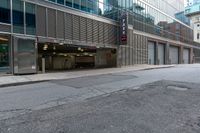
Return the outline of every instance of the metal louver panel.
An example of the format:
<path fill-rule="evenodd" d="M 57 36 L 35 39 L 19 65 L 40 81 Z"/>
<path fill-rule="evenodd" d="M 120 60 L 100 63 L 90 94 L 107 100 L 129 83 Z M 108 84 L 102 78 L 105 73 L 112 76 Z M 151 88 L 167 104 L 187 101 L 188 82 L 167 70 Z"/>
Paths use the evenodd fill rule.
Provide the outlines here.
<path fill-rule="evenodd" d="M 72 24 L 73 26 L 72 21 L 72 15 L 67 13 L 66 12 L 65 19 L 65 39 L 73 40 L 72 39 Z"/>
<path fill-rule="evenodd" d="M 103 34 L 104 30 L 103 23 L 101 22 L 99 22 L 99 43 L 103 43 L 104 42 L 104 38 Z"/>
<path fill-rule="evenodd" d="M 36 17 L 36 35 L 39 36 L 46 36 L 46 8 L 45 8 L 41 6 L 37 6 Z"/>
<path fill-rule="evenodd" d="M 109 38 L 108 35 L 109 37 L 108 33 L 109 29 L 108 28 L 108 24 L 104 23 L 104 44 L 108 44 L 109 42 Z"/>
<path fill-rule="evenodd" d="M 115 35 L 114 30 L 115 30 L 113 25 L 108 25 L 108 36 L 109 38 L 108 43 L 111 44 L 115 44 L 115 40 L 113 39 L 115 39 Z"/>
<path fill-rule="evenodd" d="M 79 17 L 74 15 L 73 18 L 73 40 L 80 40 L 80 38 L 79 35 L 80 37 L 79 32 L 80 27 L 79 22 L 80 22 Z"/>
<path fill-rule="evenodd" d="M 80 41 L 87 41 L 87 19 L 82 17 L 80 19 Z"/>
<path fill-rule="evenodd" d="M 48 37 L 52 37 L 56 38 L 56 10 L 52 9 L 48 9 Z"/>
<path fill-rule="evenodd" d="M 88 42 L 92 42 L 93 41 L 92 36 L 93 36 L 92 33 L 93 35 L 92 30 L 93 32 L 92 27 L 92 20 L 91 19 L 87 19 L 87 40 Z"/>
<path fill-rule="evenodd" d="M 98 26 L 98 21 L 93 20 L 93 42 L 98 43 L 99 42 L 98 39 L 99 41 L 98 36 L 99 29 Z"/>
<path fill-rule="evenodd" d="M 56 25 L 57 29 L 57 37 L 60 38 L 64 38 L 64 31 L 65 30 L 64 26 L 65 28 L 64 23 L 64 13 L 59 11 L 57 11 L 57 27 Z"/>

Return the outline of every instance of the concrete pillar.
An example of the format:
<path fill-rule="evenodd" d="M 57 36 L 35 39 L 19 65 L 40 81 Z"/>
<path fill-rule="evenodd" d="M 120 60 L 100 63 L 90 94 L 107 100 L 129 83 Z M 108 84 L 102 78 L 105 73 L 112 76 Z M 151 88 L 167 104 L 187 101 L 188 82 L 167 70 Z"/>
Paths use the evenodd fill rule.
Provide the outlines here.
<path fill-rule="evenodd" d="M 168 42 L 167 43 L 165 46 L 165 62 L 166 66 L 168 64 L 170 64 L 169 55 L 169 50 L 170 46 Z"/>
<path fill-rule="evenodd" d="M 117 49 L 117 67 L 122 67 L 122 52 L 120 44 Z"/>
<path fill-rule="evenodd" d="M 155 64 L 158 65 L 159 65 L 158 50 L 158 42 L 156 40 L 155 47 Z"/>
<path fill-rule="evenodd" d="M 192 48 L 190 48 L 190 64 L 193 64 L 194 62 L 194 49 Z"/>
<path fill-rule="evenodd" d="M 182 46 L 180 46 L 179 51 L 179 64 L 184 64 L 183 55 L 184 47 Z"/>

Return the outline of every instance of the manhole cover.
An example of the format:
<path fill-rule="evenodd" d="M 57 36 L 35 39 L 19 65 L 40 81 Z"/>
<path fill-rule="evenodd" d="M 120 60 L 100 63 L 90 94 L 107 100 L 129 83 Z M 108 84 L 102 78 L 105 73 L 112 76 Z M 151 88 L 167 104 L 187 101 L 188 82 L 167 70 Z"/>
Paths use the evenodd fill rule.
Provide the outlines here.
<path fill-rule="evenodd" d="M 173 86 L 168 86 L 167 89 L 171 89 L 181 91 L 186 91 L 190 88 L 183 87 Z"/>

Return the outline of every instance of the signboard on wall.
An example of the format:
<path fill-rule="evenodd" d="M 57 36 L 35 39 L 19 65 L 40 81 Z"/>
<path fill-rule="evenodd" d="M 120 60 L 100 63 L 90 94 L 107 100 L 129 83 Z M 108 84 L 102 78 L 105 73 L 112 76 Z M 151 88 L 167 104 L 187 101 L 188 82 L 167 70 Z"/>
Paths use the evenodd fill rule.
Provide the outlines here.
<path fill-rule="evenodd" d="M 127 14 L 125 11 L 123 14 L 122 12 L 120 23 L 120 39 L 121 43 L 119 44 L 124 45 L 128 44 L 127 43 L 128 37 L 127 38 L 128 28 L 128 21 Z"/>

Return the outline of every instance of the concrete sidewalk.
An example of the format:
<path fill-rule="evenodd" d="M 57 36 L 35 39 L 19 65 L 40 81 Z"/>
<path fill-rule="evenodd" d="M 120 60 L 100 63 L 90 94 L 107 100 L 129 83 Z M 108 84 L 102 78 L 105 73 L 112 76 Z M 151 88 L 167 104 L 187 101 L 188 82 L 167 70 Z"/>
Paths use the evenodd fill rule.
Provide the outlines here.
<path fill-rule="evenodd" d="M 16 85 L 27 84 L 37 82 L 47 81 L 51 80 L 68 79 L 81 77 L 98 75 L 109 74 L 125 72 L 132 71 L 138 71 L 143 70 L 156 69 L 165 68 L 174 67 L 174 65 L 138 65 L 134 65 L 136 66 L 117 68 L 109 68 L 99 69 L 85 70 L 69 72 L 61 72 L 53 73 L 39 74 L 29 75 L 11 76 L 1 76 L 0 79 L 0 87 L 11 86 Z"/>

